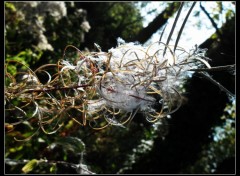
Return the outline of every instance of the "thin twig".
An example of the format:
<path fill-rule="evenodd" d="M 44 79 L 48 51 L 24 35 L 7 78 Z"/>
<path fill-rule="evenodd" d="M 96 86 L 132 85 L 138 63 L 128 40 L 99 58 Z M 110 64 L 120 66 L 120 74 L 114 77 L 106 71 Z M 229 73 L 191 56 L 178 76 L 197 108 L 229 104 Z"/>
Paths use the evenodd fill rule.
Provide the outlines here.
<path fill-rule="evenodd" d="M 178 11 L 177 15 L 175 19 L 172 27 L 169 35 L 167 40 L 165 50 L 164 48 L 163 57 L 165 55 L 167 47 L 169 43 L 174 30 L 179 17 L 184 4 L 184 2 L 181 2 L 181 4 Z"/>
<path fill-rule="evenodd" d="M 213 26 L 216 30 L 216 32 L 219 36 L 223 36 L 222 35 L 217 26 L 217 25 L 211 17 L 209 13 L 207 11 L 202 5 L 200 1 L 200 7 L 209 19 L 211 22 Z"/>
<path fill-rule="evenodd" d="M 203 76 L 214 84 L 216 85 L 223 91 L 232 97 L 235 97 L 235 95 L 228 90 L 218 82 L 211 77 L 208 73 L 204 72 L 199 72 L 199 74 L 203 75 Z"/>
<path fill-rule="evenodd" d="M 205 68 L 191 69 L 187 71 L 194 71 L 198 72 L 205 71 L 209 72 L 214 71 L 231 71 L 235 70 L 235 64 L 232 65 L 220 66 L 208 68 Z"/>
<path fill-rule="evenodd" d="M 173 49 L 174 53 L 176 49 L 181 35 L 185 25 L 190 14 L 192 10 L 196 3 L 197 2 L 193 2 L 192 6 L 191 7 L 188 12 L 188 14 L 187 14 L 181 27 L 178 35 L 174 46 L 174 51 Z"/>

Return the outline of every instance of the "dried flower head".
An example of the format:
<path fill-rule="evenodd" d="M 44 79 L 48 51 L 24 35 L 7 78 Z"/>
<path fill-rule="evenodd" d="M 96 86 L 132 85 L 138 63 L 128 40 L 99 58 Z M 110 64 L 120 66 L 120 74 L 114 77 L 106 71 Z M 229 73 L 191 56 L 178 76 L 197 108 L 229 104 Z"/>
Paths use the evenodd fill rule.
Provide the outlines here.
<path fill-rule="evenodd" d="M 119 42 L 118 47 L 110 49 L 108 53 L 102 52 L 94 52 L 82 56 L 75 66 L 65 60 L 61 62 L 64 65 L 61 71 L 73 71 L 78 77 L 77 83 L 81 91 L 87 95 L 82 97 L 86 97 L 82 111 L 85 109 L 87 118 L 90 121 L 101 120 L 100 115 L 108 122 L 107 125 L 111 124 L 115 125 L 124 124 L 134 117 L 137 112 L 141 112 L 145 114 L 148 121 L 153 122 L 174 112 L 181 106 L 181 98 L 179 86 L 184 82 L 185 78 L 189 76 L 188 71 L 195 68 L 204 67 L 210 68 L 205 55 L 206 50 L 196 48 L 188 52 L 182 48 L 178 47 L 174 53 L 173 46 L 167 46 L 161 42 L 157 42 L 145 47 L 139 44 L 131 43 L 125 43 L 122 39 L 118 39 Z M 83 85 L 90 85 L 94 88 L 90 89 L 81 87 Z"/>
<path fill-rule="evenodd" d="M 51 134 L 57 131 L 64 123 L 66 117 L 72 118 L 74 121 L 83 126 L 87 124 L 94 129 L 102 129 L 110 125 L 123 126 L 132 120 L 137 113 L 141 113 L 145 116 L 147 121 L 154 122 L 173 113 L 179 109 L 182 103 L 181 90 L 181 86 L 187 77 L 191 76 L 192 71 L 201 71 L 212 69 L 208 62 L 209 60 L 206 56 L 206 49 L 201 49 L 196 46 L 189 51 L 177 45 L 181 32 L 179 33 L 175 45 L 170 45 L 169 42 L 173 31 L 171 31 L 167 43 L 159 41 L 146 46 L 136 43 L 127 43 L 122 39 L 118 38 L 118 47 L 112 48 L 107 52 L 102 52 L 100 46 L 96 45 L 98 52 L 83 53 L 74 46 L 69 45 L 65 48 L 63 59 L 56 64 L 46 64 L 33 71 L 25 65 L 16 61 L 7 61 L 6 66 L 6 78 L 8 83 L 5 89 L 5 104 L 7 112 L 14 112 L 19 118 L 12 116 L 9 119 L 12 125 L 21 124 L 22 122 L 31 121 L 32 125 L 38 127 L 36 131 L 26 139 L 30 139 L 40 129 L 46 133 Z M 25 71 L 18 72 L 16 76 L 8 73 L 7 69 L 11 62 L 14 62 L 25 68 Z M 65 56 L 69 48 L 73 48 L 77 50 L 79 54 L 78 58 L 73 64 Z M 225 88 L 215 81 L 208 75 L 204 73 L 202 74 L 219 86 L 225 92 L 229 93 Z M 38 79 L 39 74 L 47 76 L 44 82 Z M 85 27 L 86 33 L 90 28 L 84 23 Z M 188 14 L 188 16 L 195 3 L 194 2 Z M 185 20 L 180 31 L 182 30 L 186 20 Z M 21 79 L 17 78 L 21 75 Z"/>

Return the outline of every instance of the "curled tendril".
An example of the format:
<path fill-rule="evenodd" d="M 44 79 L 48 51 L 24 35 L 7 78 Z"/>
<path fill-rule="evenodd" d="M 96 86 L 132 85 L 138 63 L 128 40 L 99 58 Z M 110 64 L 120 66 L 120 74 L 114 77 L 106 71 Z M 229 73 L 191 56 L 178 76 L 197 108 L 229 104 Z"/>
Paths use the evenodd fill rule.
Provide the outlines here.
<path fill-rule="evenodd" d="M 59 130 L 64 124 L 68 117 L 78 124 L 82 126 L 88 125 L 95 130 L 100 130 L 110 126 L 119 126 L 123 127 L 132 120 L 137 113 L 143 113 L 147 121 L 152 123 L 175 112 L 181 107 L 182 101 L 179 86 L 183 81 L 189 71 L 206 70 L 212 69 L 205 56 L 205 50 L 197 49 L 187 52 L 184 48 L 168 45 L 158 41 L 145 47 L 131 43 L 129 44 L 123 44 L 106 52 L 101 51 L 97 52 L 84 53 L 74 46 L 69 45 L 65 48 L 63 59 L 54 64 L 49 64 L 43 65 L 33 71 L 27 66 L 17 61 L 10 60 L 6 61 L 5 68 L 5 76 L 6 80 L 5 93 L 5 109 L 8 114 L 6 124 L 15 126 L 27 121 L 38 128 L 33 134 L 24 140 L 28 140 L 37 133 L 40 129 L 47 134 L 52 134 Z M 68 48 L 74 48 L 79 54 L 74 65 L 65 59 Z M 20 69 L 17 73 L 13 74 L 9 72 L 9 66 L 16 64 Z"/>

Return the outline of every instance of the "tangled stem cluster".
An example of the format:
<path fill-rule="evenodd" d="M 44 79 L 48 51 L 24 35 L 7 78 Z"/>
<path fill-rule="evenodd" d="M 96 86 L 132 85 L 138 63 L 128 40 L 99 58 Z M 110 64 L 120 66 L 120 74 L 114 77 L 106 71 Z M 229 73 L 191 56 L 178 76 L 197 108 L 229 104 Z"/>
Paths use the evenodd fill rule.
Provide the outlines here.
<path fill-rule="evenodd" d="M 71 118 L 77 123 L 83 126 L 88 125 L 94 129 L 102 129 L 110 125 L 122 126 L 132 120 L 136 113 L 143 113 L 147 121 L 154 122 L 178 110 L 182 102 L 180 90 L 179 88 L 189 74 L 188 70 L 200 68 L 211 68 L 205 56 L 205 50 L 201 50 L 196 48 L 188 52 L 179 46 L 173 51 L 173 46 L 167 45 L 161 42 L 157 42 L 145 47 L 141 45 L 132 43 L 119 43 L 119 46 L 111 49 L 107 52 L 92 52 L 84 54 L 72 45 L 67 46 L 64 52 L 64 58 L 56 64 L 47 64 L 40 67 L 33 71 L 25 65 L 16 61 L 7 61 L 5 66 L 6 68 L 5 105 L 5 109 L 8 114 L 7 124 L 14 126 L 23 123 L 29 123 L 32 128 L 37 127 L 36 133 L 40 129 L 46 133 L 51 134 L 57 131 L 64 123 L 66 119 Z M 78 58 L 74 63 L 70 63 L 65 56 L 69 48 L 75 48 L 78 52 Z M 18 65 L 19 71 L 14 75 L 10 74 L 8 67 L 12 64 Z M 35 133 L 28 137 L 31 138 Z"/>

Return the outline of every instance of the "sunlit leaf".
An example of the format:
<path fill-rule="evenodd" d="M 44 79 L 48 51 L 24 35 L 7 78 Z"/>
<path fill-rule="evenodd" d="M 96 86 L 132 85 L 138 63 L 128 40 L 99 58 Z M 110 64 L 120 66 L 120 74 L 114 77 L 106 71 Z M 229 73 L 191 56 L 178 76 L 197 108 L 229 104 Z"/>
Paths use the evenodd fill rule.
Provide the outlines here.
<path fill-rule="evenodd" d="M 9 2 L 5 2 L 5 7 L 11 9 L 14 13 L 16 10 L 15 6 L 11 3 Z"/>
<path fill-rule="evenodd" d="M 50 173 L 51 173 L 55 174 L 57 169 L 56 164 L 53 164 L 51 168 L 50 169 Z"/>
<path fill-rule="evenodd" d="M 34 159 L 33 159 L 27 163 L 22 169 L 22 170 L 25 174 L 31 172 L 38 164 L 38 160 Z"/>

